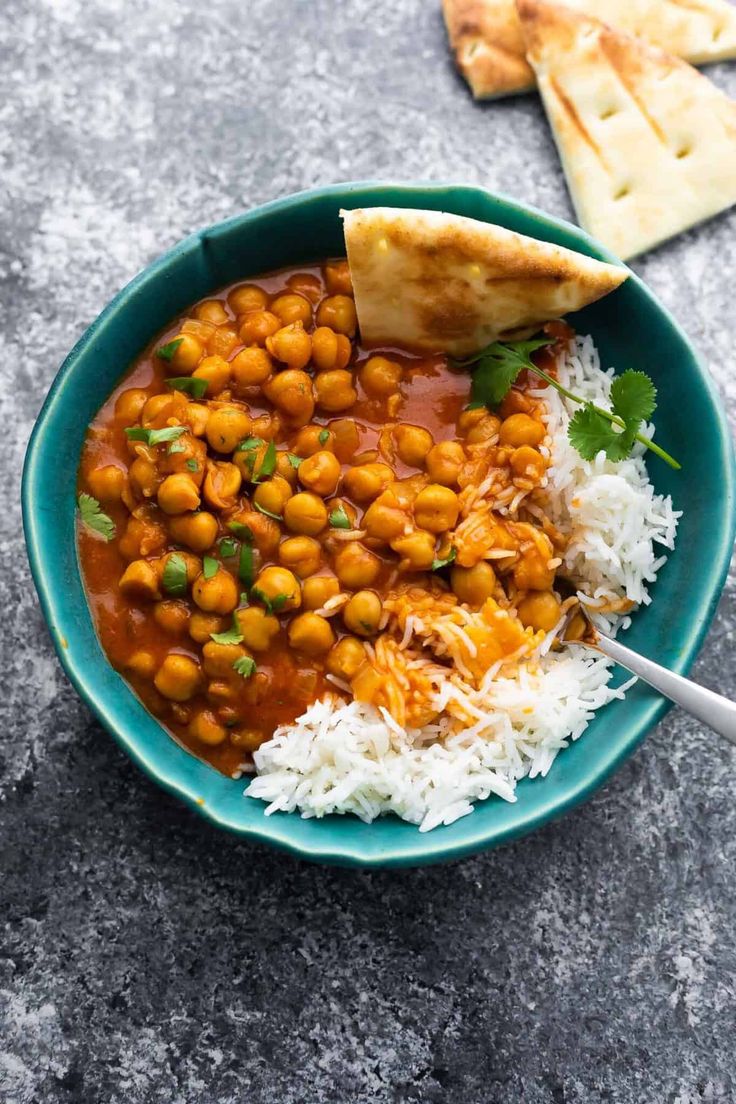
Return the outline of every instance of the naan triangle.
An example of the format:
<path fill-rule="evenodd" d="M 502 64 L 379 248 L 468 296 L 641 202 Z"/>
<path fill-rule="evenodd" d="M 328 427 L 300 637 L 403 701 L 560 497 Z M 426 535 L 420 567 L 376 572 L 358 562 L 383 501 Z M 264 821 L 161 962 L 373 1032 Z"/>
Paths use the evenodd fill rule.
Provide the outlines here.
<path fill-rule="evenodd" d="M 534 67 L 543 101 L 556 141 L 580 224 L 623 259 L 639 254 L 736 203 L 736 104 L 687 63 L 565 6 L 541 0 L 517 0 L 530 61 Z"/>
<path fill-rule="evenodd" d="M 457 356 L 473 353 L 491 342 L 537 326 L 589 304 L 617 288 L 629 276 L 625 268 L 603 263 L 559 246 L 518 234 L 499 226 L 443 212 L 394 208 L 369 208 L 341 212 L 362 342 L 373 346 L 399 344 L 421 351 L 444 352 Z"/>
<path fill-rule="evenodd" d="M 623 31 L 639 36 L 667 51 L 696 64 L 712 62 L 736 57 L 736 7 L 727 0 L 569 0 L 569 6 L 592 17 L 603 20 Z M 524 40 L 514 0 L 443 0 L 443 9 L 450 42 L 458 68 L 478 99 L 493 98 L 530 90 L 535 84 L 534 71 L 526 59 Z"/>

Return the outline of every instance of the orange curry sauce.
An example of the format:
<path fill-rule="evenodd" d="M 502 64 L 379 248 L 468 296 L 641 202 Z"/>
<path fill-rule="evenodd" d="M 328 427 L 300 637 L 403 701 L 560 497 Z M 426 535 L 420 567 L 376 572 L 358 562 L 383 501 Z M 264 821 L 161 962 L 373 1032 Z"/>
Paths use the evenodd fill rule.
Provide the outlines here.
<path fill-rule="evenodd" d="M 190 592 L 178 603 L 186 607 L 181 626 L 173 631 L 153 616 L 151 598 L 122 594 L 118 584 L 132 558 L 118 547 L 132 513 L 122 501 L 107 500 L 100 507 L 115 523 L 116 536 L 107 542 L 81 523 L 78 530 L 79 555 L 91 612 L 103 648 L 113 666 L 121 672 L 144 704 L 180 743 L 224 773 L 233 774 L 247 764 L 253 751 L 281 724 L 292 721 L 328 688 L 335 689 L 325 678 L 325 659 L 293 651 L 286 640 L 291 614 L 279 614 L 281 626 L 267 650 L 254 653 L 258 672 L 250 678 L 229 677 L 229 696 L 204 675 L 195 694 L 182 701 L 168 700 L 154 685 L 153 674 L 171 653 L 189 657 L 201 666 L 203 648 L 187 632 L 186 615 L 197 611 Z M 371 355 L 354 340 L 349 368 L 353 371 L 358 400 L 348 409 L 329 414 L 317 404 L 308 424 L 328 427 L 336 419 L 353 418 L 359 430 L 358 456 L 376 448 L 380 430 L 389 421 L 428 429 L 436 443 L 457 438 L 456 422 L 469 400 L 471 377 L 467 372 L 450 369 L 444 356 L 414 356 L 398 349 L 380 350 L 403 368 L 399 396 L 369 396 L 362 386 L 359 369 Z M 126 479 L 136 451 L 123 430 L 140 420 L 116 416 L 116 402 L 129 388 L 143 389 L 148 397 L 169 393 L 166 377 L 182 375 L 155 352 L 180 334 L 182 326 L 198 317 L 196 305 L 155 338 L 130 368 L 90 426 L 81 457 L 77 491 L 95 494 L 93 472 L 110 465 L 121 469 Z M 330 288 L 325 286 L 325 268 L 314 267 L 276 273 L 246 283 L 263 289 L 270 303 L 279 294 L 302 290 L 315 310 Z M 215 400 L 245 402 L 252 418 L 275 409 L 257 386 L 240 393 L 229 388 L 196 401 L 206 403 Z M 191 717 L 204 708 L 214 714 L 228 734 L 224 739 L 204 741 L 192 733 Z M 386 547 L 377 551 L 382 561 L 380 576 L 370 585 L 379 592 L 396 569 L 397 557 Z M 220 301 L 228 318 L 219 325 L 238 333 L 243 320 L 228 305 L 229 287 L 202 302 Z M 219 541 L 234 535 L 227 527 L 228 511 L 213 511 L 218 523 L 217 538 L 208 553 L 217 557 Z M 157 507 L 155 493 L 147 498 L 133 495 L 164 528 L 172 520 Z M 274 438 L 279 450 L 292 449 L 298 432 L 285 422 Z M 168 535 L 164 544 L 147 553 L 152 560 L 188 548 Z M 152 669 L 143 673 L 130 667 L 132 656 L 148 655 Z M 417 473 L 397 458 L 392 465 L 398 480 Z M 224 355 L 229 362 L 245 347 L 240 338 Z M 318 574 L 332 574 L 330 554 L 324 554 Z M 331 627 L 338 638 L 345 632 L 340 616 L 331 618 Z M 237 499 L 245 503 L 254 488 L 244 482 Z M 237 575 L 237 559 L 224 560 L 223 568 Z M 256 572 L 267 563 L 279 563 L 276 555 L 257 561 Z M 346 504 L 352 503 L 339 484 L 336 494 Z M 221 617 L 221 630 L 229 628 L 233 615 Z M 208 460 L 232 458 L 208 451 Z M 366 502 L 354 505 L 358 519 Z M 205 357 L 213 348 L 209 341 L 204 348 Z M 352 464 L 342 464 L 343 475 Z"/>

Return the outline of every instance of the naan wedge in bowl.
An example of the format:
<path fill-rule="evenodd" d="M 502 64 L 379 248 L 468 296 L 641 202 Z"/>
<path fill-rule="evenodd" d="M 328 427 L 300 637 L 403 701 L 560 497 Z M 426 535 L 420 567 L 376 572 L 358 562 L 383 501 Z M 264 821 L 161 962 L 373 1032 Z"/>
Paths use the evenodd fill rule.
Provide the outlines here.
<path fill-rule="evenodd" d="M 624 260 L 651 248 L 736 203 L 736 104 L 686 62 L 562 5 L 541 0 L 517 0 L 530 60 L 535 69 L 542 98 L 556 141 L 580 224 Z"/>
<path fill-rule="evenodd" d="M 527 60 L 524 39 L 514 0 L 443 0 L 443 10 L 449 38 L 457 67 L 470 86 L 476 99 L 489 99 L 527 91 L 535 85 L 534 70 Z M 736 57 L 736 8 L 726 0 L 688 0 L 682 3 L 671 0 L 569 0 L 571 7 L 648 41 L 695 64 L 702 64 Z"/>
<path fill-rule="evenodd" d="M 469 354 L 498 339 L 514 335 L 581 308 L 613 291 L 628 277 L 625 268 L 603 263 L 562 247 L 518 234 L 499 226 L 443 212 L 380 207 L 341 211 L 362 341 L 373 346 L 396 343 L 421 351 L 444 351 L 457 357 Z"/>

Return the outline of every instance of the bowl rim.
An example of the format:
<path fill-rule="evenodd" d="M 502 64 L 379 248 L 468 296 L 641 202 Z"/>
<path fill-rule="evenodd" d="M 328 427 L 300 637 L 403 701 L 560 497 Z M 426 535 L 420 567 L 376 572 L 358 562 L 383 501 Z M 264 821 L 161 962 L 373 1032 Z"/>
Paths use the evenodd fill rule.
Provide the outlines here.
<path fill-rule="evenodd" d="M 637 735 L 617 751 L 601 768 L 570 788 L 563 799 L 538 800 L 535 810 L 516 824 L 490 833 L 482 828 L 459 841 L 443 844 L 441 833 L 421 834 L 416 830 L 416 842 L 422 839 L 422 847 L 389 849 L 369 856 L 352 846 L 312 845 L 295 840 L 278 830 L 279 818 L 264 817 L 257 825 L 243 826 L 217 814 L 192 788 L 173 779 L 147 759 L 141 746 L 111 719 L 87 678 L 76 668 L 66 648 L 63 627 L 64 616 L 45 563 L 41 535 L 32 500 L 39 479 L 43 437 L 46 424 L 81 355 L 108 318 L 117 312 L 131 293 L 160 274 L 178 256 L 214 234 L 218 235 L 267 215 L 278 214 L 313 199 L 338 199 L 349 204 L 351 191 L 393 192 L 392 206 L 401 206 L 395 195 L 405 197 L 458 192 L 473 194 L 533 219 L 537 229 L 571 234 L 596 257 L 624 268 L 649 307 L 665 319 L 687 349 L 712 406 L 718 431 L 717 449 L 724 482 L 724 500 L 730 504 L 729 517 L 720 528 L 710 564 L 708 600 L 690 628 L 672 668 L 683 675 L 690 669 L 712 619 L 729 569 L 736 530 L 736 456 L 729 423 L 718 388 L 681 326 L 636 273 L 577 225 L 510 197 L 475 185 L 451 182 L 363 180 L 345 182 L 305 189 L 256 206 L 188 234 L 147 265 L 120 289 L 80 337 L 60 366 L 36 418 L 27 447 L 21 482 L 22 521 L 31 573 L 55 651 L 67 677 L 92 713 L 150 779 L 181 800 L 206 820 L 234 834 L 314 862 L 367 868 L 420 866 L 456 860 L 524 836 L 585 802 L 635 750 L 671 706 L 664 698 L 650 702 L 637 728 Z"/>

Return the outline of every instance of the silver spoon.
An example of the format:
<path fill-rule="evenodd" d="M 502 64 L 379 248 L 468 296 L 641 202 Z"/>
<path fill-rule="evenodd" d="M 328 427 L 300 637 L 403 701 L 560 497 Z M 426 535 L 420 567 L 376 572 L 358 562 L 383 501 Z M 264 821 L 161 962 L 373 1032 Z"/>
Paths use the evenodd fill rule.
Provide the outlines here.
<path fill-rule="evenodd" d="M 624 645 L 600 632 L 592 623 L 583 605 L 576 605 L 571 611 L 558 639 L 560 644 L 567 646 L 578 645 L 592 648 L 612 659 L 712 729 L 736 745 L 736 703 L 640 655 Z M 587 626 L 584 638 L 579 640 L 565 640 L 564 632 L 573 616 L 579 612 L 584 617 Z"/>

